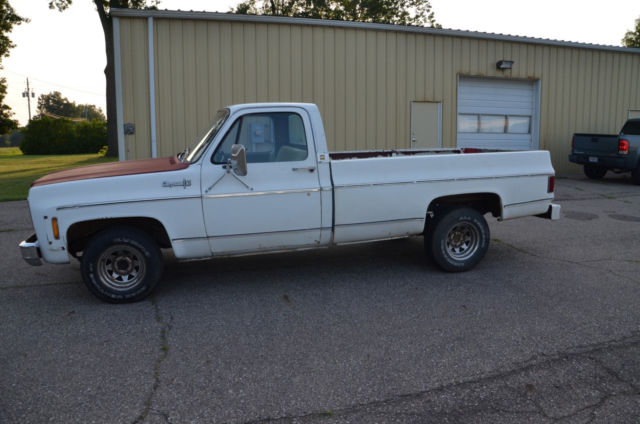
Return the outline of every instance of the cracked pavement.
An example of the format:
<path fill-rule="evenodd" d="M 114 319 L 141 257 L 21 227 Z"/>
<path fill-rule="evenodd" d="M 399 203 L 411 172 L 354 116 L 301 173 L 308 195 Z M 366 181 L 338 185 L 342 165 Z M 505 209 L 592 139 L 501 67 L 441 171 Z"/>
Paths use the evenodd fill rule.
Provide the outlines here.
<path fill-rule="evenodd" d="M 563 218 L 557 223 L 530 217 L 501 223 L 489 218 L 492 241 L 488 254 L 475 270 L 462 274 L 444 274 L 423 258 L 421 238 L 316 251 L 179 263 L 167 252 L 165 275 L 152 299 L 132 305 L 109 305 L 94 299 L 82 284 L 78 263 L 30 267 L 21 260 L 16 244 L 32 232 L 26 202 L 0 203 L 0 246 L 4 252 L 0 266 L 0 423 L 13 423 L 363 423 L 636 423 L 640 412 L 640 190 L 625 176 L 611 176 L 597 183 L 575 176 L 557 180 L 556 202 L 563 206 Z"/>

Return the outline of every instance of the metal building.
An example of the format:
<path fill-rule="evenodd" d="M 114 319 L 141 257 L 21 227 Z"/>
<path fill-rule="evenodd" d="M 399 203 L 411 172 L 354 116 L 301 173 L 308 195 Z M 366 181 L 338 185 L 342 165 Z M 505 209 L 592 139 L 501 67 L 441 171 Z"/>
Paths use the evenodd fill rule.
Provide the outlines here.
<path fill-rule="evenodd" d="M 572 132 L 616 133 L 629 115 L 640 114 L 640 49 L 634 49 L 463 31 L 347 22 L 195 12 L 113 9 L 120 159 L 131 159 L 172 155 L 192 144 L 211 122 L 218 108 L 231 103 L 284 101 L 317 103 L 323 115 L 330 150 L 343 150 L 424 147 L 478 147 L 502 149 L 550 149 L 557 172 L 577 171 L 567 160 Z"/>

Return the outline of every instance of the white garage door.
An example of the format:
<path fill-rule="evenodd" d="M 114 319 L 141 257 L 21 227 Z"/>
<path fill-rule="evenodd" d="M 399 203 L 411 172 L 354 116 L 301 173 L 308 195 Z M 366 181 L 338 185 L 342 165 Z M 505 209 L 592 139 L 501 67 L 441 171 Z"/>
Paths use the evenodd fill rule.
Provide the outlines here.
<path fill-rule="evenodd" d="M 472 147 L 505 150 L 525 150 L 538 149 L 539 81 L 510 80 L 469 77 L 460 77 L 458 89 L 457 143 L 458 147 Z"/>

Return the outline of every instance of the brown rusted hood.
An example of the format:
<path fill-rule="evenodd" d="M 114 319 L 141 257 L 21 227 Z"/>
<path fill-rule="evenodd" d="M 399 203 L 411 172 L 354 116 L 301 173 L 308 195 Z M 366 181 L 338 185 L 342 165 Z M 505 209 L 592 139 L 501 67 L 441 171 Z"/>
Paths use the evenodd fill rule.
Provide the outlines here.
<path fill-rule="evenodd" d="M 40 178 L 32 183 L 31 187 L 56 183 L 79 180 L 139 174 L 162 172 L 181 170 L 186 168 L 190 165 L 182 162 L 175 157 L 170 157 L 151 159 L 117 162 L 79 167 L 51 173 Z"/>

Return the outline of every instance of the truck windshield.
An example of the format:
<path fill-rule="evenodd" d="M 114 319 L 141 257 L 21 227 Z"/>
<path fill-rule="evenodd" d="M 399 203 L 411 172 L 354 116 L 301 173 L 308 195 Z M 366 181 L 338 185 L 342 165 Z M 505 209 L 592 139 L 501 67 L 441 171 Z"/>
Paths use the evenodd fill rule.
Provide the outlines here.
<path fill-rule="evenodd" d="M 229 115 L 229 109 L 222 109 L 217 112 L 213 126 L 205 131 L 203 135 L 194 145 L 191 150 L 187 150 L 185 153 L 187 163 L 193 163 L 198 161 L 226 120 Z"/>

